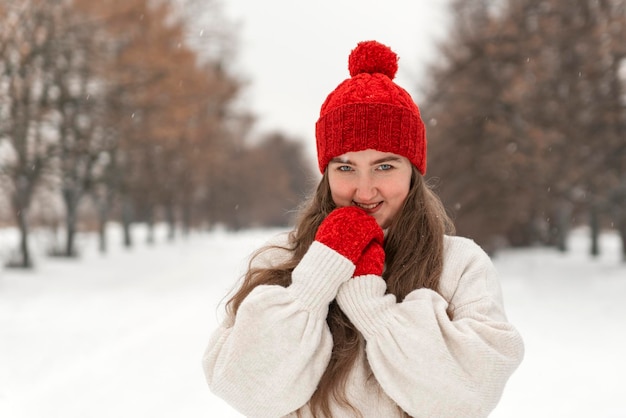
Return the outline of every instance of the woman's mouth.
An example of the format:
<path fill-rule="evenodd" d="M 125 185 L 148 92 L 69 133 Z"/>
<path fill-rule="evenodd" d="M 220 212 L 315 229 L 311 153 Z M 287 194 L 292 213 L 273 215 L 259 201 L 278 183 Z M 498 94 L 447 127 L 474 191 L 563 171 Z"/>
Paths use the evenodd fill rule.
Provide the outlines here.
<path fill-rule="evenodd" d="M 382 204 L 382 202 L 367 204 L 356 202 L 353 201 L 353 204 L 358 207 L 369 213 L 375 212 Z"/>

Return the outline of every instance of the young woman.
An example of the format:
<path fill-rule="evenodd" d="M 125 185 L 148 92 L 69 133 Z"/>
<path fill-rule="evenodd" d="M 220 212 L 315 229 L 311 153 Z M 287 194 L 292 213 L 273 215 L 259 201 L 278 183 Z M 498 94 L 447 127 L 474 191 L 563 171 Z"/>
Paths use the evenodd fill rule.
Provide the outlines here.
<path fill-rule="evenodd" d="M 397 56 L 387 47 L 374 41 L 360 42 L 349 57 L 350 76 L 325 99 L 316 128 L 319 169 L 324 174 L 315 193 L 302 209 L 294 230 L 256 252 L 240 287 L 227 304 L 227 317 L 211 339 L 202 362 L 210 389 L 247 417 L 393 417 L 464 418 L 488 416 L 498 402 L 508 379 L 523 359 L 523 341 L 505 316 L 499 282 L 489 257 L 471 240 L 452 236 L 453 227 L 440 202 L 423 180 L 426 167 L 426 138 L 419 110 L 407 92 L 392 81 L 397 70 Z"/>

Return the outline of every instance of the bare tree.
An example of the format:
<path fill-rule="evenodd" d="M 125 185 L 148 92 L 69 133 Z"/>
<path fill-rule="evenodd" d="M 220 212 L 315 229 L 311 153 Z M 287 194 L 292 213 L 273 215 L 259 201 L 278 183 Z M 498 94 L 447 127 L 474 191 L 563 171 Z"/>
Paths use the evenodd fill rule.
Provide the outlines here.
<path fill-rule="evenodd" d="M 2 23 L 0 27 L 0 87 L 3 91 L 0 95 L 0 140 L 8 142 L 10 149 L 0 162 L 0 173 L 9 181 L 12 208 L 20 233 L 20 259 L 16 261 L 15 265 L 26 268 L 31 267 L 33 263 L 28 244 L 29 222 L 28 212 L 34 193 L 44 174 L 50 167 L 52 159 L 58 148 L 58 133 L 51 103 L 57 93 L 51 75 L 55 62 L 47 52 L 55 43 L 55 29 L 62 17 L 63 3 L 58 1 L 49 2 L 33 0 L 29 0 L 16 4 L 10 1 L 1 1 L 0 7 Z"/>
<path fill-rule="evenodd" d="M 75 236 L 77 228 L 79 204 L 85 195 L 90 192 L 102 170 L 98 165 L 109 161 L 102 160 L 102 154 L 108 152 L 110 143 L 105 136 L 104 114 L 106 103 L 106 84 L 101 69 L 107 65 L 106 59 L 107 39 L 100 26 L 87 19 L 74 8 L 67 8 L 61 27 L 57 27 L 58 39 L 53 48 L 46 52 L 52 55 L 56 63 L 51 76 L 58 92 L 55 102 L 55 106 L 58 116 L 59 143 L 58 166 L 62 197 L 65 205 L 66 223 L 66 238 L 64 250 L 59 253 L 68 257 L 75 256 Z"/>

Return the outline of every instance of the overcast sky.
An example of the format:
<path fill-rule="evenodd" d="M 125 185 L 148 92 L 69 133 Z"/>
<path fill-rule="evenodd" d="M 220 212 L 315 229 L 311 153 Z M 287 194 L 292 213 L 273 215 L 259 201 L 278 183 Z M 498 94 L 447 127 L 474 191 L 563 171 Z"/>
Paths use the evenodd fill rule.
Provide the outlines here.
<path fill-rule="evenodd" d="M 236 62 L 238 72 L 251 82 L 243 96 L 247 108 L 253 111 L 258 117 L 255 133 L 277 130 L 304 140 L 308 151 L 314 154 L 314 125 L 319 115 L 319 108 L 326 97 L 340 82 L 349 77 L 347 66 L 348 55 L 358 42 L 373 39 L 388 45 L 400 56 L 399 70 L 395 81 L 411 93 L 419 106 L 419 95 L 425 66 L 436 58 L 436 42 L 445 38 L 449 19 L 447 7 L 449 0 L 325 0 L 305 1 L 291 0 L 223 0 L 224 12 L 229 18 L 239 22 L 239 41 Z"/>

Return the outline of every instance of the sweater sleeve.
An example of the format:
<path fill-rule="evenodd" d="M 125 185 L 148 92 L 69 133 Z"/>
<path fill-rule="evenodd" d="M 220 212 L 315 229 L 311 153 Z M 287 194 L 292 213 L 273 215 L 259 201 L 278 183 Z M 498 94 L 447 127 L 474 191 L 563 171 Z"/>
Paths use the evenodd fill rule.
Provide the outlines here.
<path fill-rule="evenodd" d="M 203 366 L 210 389 L 244 415 L 256 417 L 274 417 L 283 416 L 300 408 L 309 400 L 329 362 L 332 348 L 332 337 L 326 322 L 326 317 L 329 303 L 333 300 L 340 285 L 351 277 L 355 267 L 349 260 L 322 244 L 314 242 L 292 274 L 292 284 L 287 287 L 272 285 L 258 285 L 242 302 L 235 318 L 228 318 L 212 336 L 203 359 Z"/>
<path fill-rule="evenodd" d="M 370 275 L 346 282 L 339 290 L 337 300 L 341 308 L 366 339 L 366 351 L 369 364 L 377 380 L 383 389 L 401 408 L 414 417 L 486 417 L 495 407 L 500 398 L 506 382 L 522 360 L 524 349 L 521 337 L 505 317 L 499 283 L 493 266 L 488 256 L 472 241 L 459 238 L 448 239 L 440 292 L 424 289 L 413 290 L 402 302 L 397 302 L 394 295 L 386 294 L 386 284 L 381 277 Z"/>

